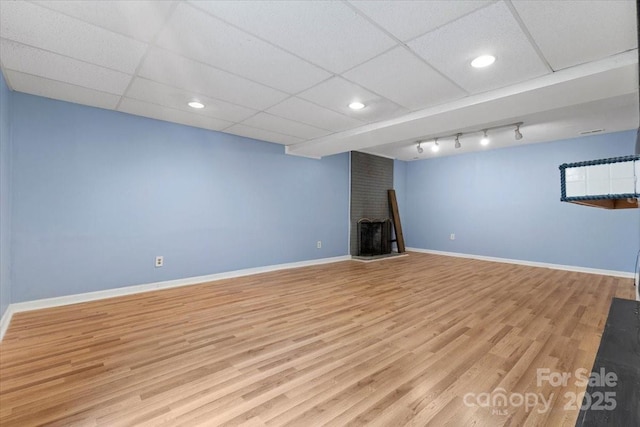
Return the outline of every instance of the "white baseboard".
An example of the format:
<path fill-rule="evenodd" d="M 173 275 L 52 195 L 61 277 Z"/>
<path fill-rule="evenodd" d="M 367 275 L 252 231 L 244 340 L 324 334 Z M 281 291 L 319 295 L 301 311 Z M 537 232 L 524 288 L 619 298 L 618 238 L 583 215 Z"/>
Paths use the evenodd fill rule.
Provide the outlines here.
<path fill-rule="evenodd" d="M 8 328 L 12 318 L 13 314 L 13 309 L 11 305 L 12 304 L 10 304 L 5 311 L 5 312 L 0 320 L 0 340 L 1 342 Z"/>
<path fill-rule="evenodd" d="M 0 340 L 1 342 L 8 328 L 14 313 L 73 304 L 164 289 L 198 284 L 232 278 L 247 276 L 262 273 L 351 260 L 352 256 L 346 255 L 336 257 L 289 263 L 238 270 L 208 275 L 124 287 L 100 291 L 37 300 L 10 304 L 0 320 Z M 628 278 L 633 278 L 635 273 L 555 264 L 502 258 L 477 255 L 407 247 L 408 251 L 489 261 L 578 272 Z M 384 258 L 392 259 L 397 257 Z"/>
<path fill-rule="evenodd" d="M 634 278 L 634 272 L 629 272 L 610 270 L 598 269 L 576 266 L 564 265 L 531 261 L 511 259 L 478 255 L 434 250 L 417 248 L 412 248 L 406 247 L 407 251 L 411 251 L 415 252 L 472 259 L 520 265 L 553 269 L 558 270 L 570 271 L 593 274 L 627 278 Z"/>
<path fill-rule="evenodd" d="M 2 340 L 14 313 L 73 304 L 158 290 L 204 283 L 226 279 L 247 276 L 262 273 L 331 263 L 350 260 L 352 256 L 346 255 L 335 257 L 318 259 L 237 270 L 233 271 L 201 276 L 117 288 L 100 291 L 56 297 L 10 304 L 6 310 L 0 322 L 0 341 Z"/>

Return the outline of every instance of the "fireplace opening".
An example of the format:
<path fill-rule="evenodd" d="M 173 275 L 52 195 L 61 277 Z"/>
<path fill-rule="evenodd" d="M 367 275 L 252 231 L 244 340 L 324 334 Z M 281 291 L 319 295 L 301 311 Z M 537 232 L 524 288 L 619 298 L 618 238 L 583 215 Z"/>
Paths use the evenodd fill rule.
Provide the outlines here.
<path fill-rule="evenodd" d="M 390 219 L 378 220 L 372 220 L 365 218 L 358 220 L 358 256 L 371 256 L 382 255 L 391 253 L 391 223 Z"/>

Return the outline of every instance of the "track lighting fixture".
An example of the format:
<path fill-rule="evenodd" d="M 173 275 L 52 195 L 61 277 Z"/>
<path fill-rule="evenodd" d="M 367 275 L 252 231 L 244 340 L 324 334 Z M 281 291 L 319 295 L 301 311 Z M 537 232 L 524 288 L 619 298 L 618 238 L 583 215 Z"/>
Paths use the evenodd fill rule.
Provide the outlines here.
<path fill-rule="evenodd" d="M 487 129 L 483 130 L 483 136 L 481 140 L 480 139 L 480 144 L 484 146 L 488 145 L 490 142 L 490 141 L 487 134 Z"/>
<path fill-rule="evenodd" d="M 434 153 L 439 151 L 440 149 L 439 143 L 438 142 L 438 138 L 435 138 L 434 141 L 434 145 L 432 146 L 432 150 Z"/>
<path fill-rule="evenodd" d="M 440 136 L 433 138 L 433 144 L 431 149 L 434 153 L 440 151 L 440 145 L 439 140 L 444 139 L 453 139 L 455 149 L 459 149 L 462 147 L 460 139 L 463 135 L 474 134 L 482 132 L 482 136 L 479 143 L 483 146 L 488 146 L 491 142 L 488 133 L 490 131 L 509 128 L 512 129 L 515 127 L 515 139 L 520 140 L 524 138 L 519 128 L 523 125 L 523 121 L 514 123 L 489 127 L 479 130 L 473 130 L 463 133 L 461 132 L 451 135 Z M 422 154 L 424 150 L 421 146 L 421 143 L 426 142 L 424 139 L 417 141 L 417 149 L 419 154 Z"/>
<path fill-rule="evenodd" d="M 515 134 L 515 139 L 517 140 L 521 140 L 523 137 L 522 133 L 520 131 L 520 124 L 518 124 L 516 125 Z"/>

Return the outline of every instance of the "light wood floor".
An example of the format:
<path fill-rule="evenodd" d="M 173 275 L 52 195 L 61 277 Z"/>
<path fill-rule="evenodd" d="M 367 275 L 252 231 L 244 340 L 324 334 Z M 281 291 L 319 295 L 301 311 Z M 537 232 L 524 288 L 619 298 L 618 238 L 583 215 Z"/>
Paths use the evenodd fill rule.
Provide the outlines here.
<path fill-rule="evenodd" d="M 421 254 L 365 264 L 353 261 L 284 271 L 31 312 L 16 314 L 0 348 L 0 425 L 60 425 L 305 425 L 442 425 L 465 426 L 574 425 L 578 412 L 565 409 L 564 393 L 585 390 L 571 383 L 563 388 L 536 385 L 536 368 L 548 368 L 556 372 L 572 372 L 581 367 L 591 370 L 612 296 L 633 298 L 633 280 Z M 487 393 L 502 389 L 509 393 L 541 393 L 547 398 L 554 395 L 552 409 L 545 413 L 512 406 L 500 414 L 492 408 L 464 405 L 466 393 Z"/>

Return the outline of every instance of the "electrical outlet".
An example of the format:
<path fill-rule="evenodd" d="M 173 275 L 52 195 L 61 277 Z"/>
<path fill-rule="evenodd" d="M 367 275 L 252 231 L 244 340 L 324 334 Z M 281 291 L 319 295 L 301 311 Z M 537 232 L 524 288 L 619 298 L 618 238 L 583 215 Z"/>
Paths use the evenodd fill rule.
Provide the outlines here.
<path fill-rule="evenodd" d="M 451 233 L 450 236 L 450 240 L 453 240 L 451 241 L 455 240 L 455 233 Z"/>
<path fill-rule="evenodd" d="M 316 244 L 317 249 L 321 249 L 322 247 L 322 241 L 317 241 L 317 246 Z"/>
<path fill-rule="evenodd" d="M 164 261 L 163 256 L 156 256 L 155 261 L 155 267 L 163 267 L 164 263 Z"/>

